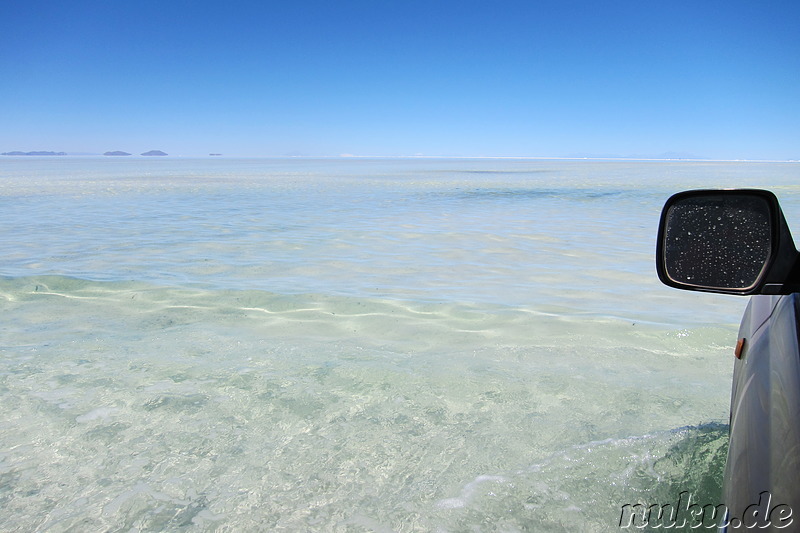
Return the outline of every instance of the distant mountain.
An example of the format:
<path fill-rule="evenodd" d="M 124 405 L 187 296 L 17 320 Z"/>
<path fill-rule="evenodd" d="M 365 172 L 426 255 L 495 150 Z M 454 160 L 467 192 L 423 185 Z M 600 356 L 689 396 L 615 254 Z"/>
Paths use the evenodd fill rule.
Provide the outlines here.
<path fill-rule="evenodd" d="M 67 155 L 66 152 L 40 151 L 23 152 L 19 151 L 13 151 L 11 152 L 7 152 L 0 154 L 0 155 L 15 156 L 63 156 Z"/>
<path fill-rule="evenodd" d="M 614 154 L 582 153 L 571 154 L 566 156 L 566 158 L 583 159 L 609 159 L 632 160 L 702 160 L 707 158 L 690 153 L 684 152 L 676 152 L 666 152 L 658 154 L 630 154 L 626 155 Z"/>
<path fill-rule="evenodd" d="M 158 150 L 153 150 L 140 154 L 143 156 L 167 156 L 168 154 L 162 151 Z"/>
<path fill-rule="evenodd" d="M 629 158 L 636 159 L 654 159 L 677 160 L 687 159 L 690 160 L 701 160 L 707 158 L 686 152 L 681 152 L 671 151 L 659 154 L 651 155 L 639 155 L 629 156 Z"/>
<path fill-rule="evenodd" d="M 102 154 L 105 156 L 129 156 L 132 154 L 122 151 L 109 151 Z"/>

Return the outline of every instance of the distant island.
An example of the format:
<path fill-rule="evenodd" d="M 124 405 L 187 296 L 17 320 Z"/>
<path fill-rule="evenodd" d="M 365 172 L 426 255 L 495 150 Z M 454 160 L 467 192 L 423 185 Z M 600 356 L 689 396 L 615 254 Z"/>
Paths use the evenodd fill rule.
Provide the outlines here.
<path fill-rule="evenodd" d="M 129 156 L 132 154 L 122 151 L 109 151 L 102 154 L 105 156 Z"/>
<path fill-rule="evenodd" d="M 143 156 L 167 156 L 168 154 L 162 151 L 158 150 L 153 150 L 140 154 Z"/>
<path fill-rule="evenodd" d="M 23 151 L 13 151 L 11 152 L 7 152 L 0 154 L 0 155 L 11 156 L 64 156 L 68 154 L 65 152 L 41 151 L 21 152 Z"/>
<path fill-rule="evenodd" d="M 210 153 L 209 156 L 220 156 L 223 154 L 219 153 Z"/>

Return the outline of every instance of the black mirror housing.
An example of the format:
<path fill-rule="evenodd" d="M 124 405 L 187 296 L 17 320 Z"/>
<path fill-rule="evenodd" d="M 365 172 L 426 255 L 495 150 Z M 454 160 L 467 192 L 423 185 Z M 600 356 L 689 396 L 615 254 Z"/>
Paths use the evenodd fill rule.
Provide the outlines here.
<path fill-rule="evenodd" d="M 777 198 L 769 191 L 752 189 L 686 191 L 674 195 L 667 201 L 662 211 L 658 233 L 656 266 L 659 279 L 666 285 L 680 289 L 740 295 L 767 294 L 788 294 L 799 290 L 796 269 L 798 254 Z"/>

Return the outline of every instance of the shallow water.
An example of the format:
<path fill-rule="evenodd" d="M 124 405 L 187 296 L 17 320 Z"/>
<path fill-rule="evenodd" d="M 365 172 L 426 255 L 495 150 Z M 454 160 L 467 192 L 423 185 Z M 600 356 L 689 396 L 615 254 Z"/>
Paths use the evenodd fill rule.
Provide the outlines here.
<path fill-rule="evenodd" d="M 746 299 L 679 292 L 659 285 L 653 270 L 654 237 L 661 205 L 669 194 L 689 187 L 764 186 L 777 192 L 794 228 L 800 205 L 797 164 L 495 160 L 209 160 L 70 158 L 5 158 L 0 161 L 0 304 L 3 320 L 0 330 L 0 529 L 51 531 L 614 531 L 624 503 L 668 503 L 687 490 L 704 503 L 717 503 L 726 447 L 732 349 Z"/>

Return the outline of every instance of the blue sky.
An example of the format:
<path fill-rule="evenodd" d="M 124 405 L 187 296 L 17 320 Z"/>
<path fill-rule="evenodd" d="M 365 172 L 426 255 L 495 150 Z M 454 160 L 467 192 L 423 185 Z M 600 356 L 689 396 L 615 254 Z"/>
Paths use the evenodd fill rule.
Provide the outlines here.
<path fill-rule="evenodd" d="M 259 1 L 28 1 L 7 3 L 0 18 L 0 150 L 49 150 L 84 152 L 164 150 L 172 155 L 284 156 L 381 155 L 519 156 L 656 155 L 671 152 L 723 159 L 800 159 L 800 2 L 790 1 L 493 1 Z"/>

